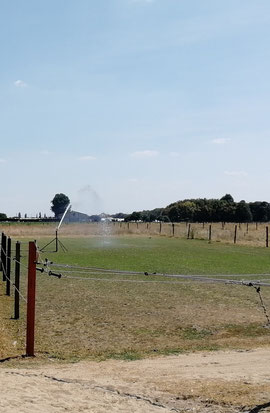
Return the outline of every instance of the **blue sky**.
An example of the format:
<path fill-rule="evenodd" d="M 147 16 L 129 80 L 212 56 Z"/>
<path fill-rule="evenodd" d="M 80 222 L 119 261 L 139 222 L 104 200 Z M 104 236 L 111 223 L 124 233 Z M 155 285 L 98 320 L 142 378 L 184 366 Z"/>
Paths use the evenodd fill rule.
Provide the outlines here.
<path fill-rule="evenodd" d="M 0 211 L 9 215 L 22 214 L 50 213 L 50 202 L 56 193 L 62 192 L 68 195 L 74 208 L 86 213 L 132 211 L 165 206 L 179 199 L 199 197 L 218 198 L 229 192 L 238 201 L 270 200 L 267 184 L 270 178 L 269 148 L 270 126 L 270 58 L 270 0 L 77 0 L 38 1 L 34 0 L 0 0 L 0 34 L 1 54 L 0 77 L 0 164 L 1 182 Z"/>

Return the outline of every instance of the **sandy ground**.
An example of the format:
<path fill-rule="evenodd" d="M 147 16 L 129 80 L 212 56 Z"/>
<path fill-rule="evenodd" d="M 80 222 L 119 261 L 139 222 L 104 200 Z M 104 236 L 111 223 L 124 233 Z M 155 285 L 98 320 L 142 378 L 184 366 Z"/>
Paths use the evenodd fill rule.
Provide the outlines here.
<path fill-rule="evenodd" d="M 49 364 L 33 366 L 8 367 L 2 364 L 0 370 L 1 389 L 0 412 L 10 412 L 23 413 L 40 412 L 44 413 L 81 412 L 103 413 L 108 412 L 138 413 L 175 412 L 225 413 L 246 412 L 254 413 L 270 411 L 270 348 L 247 351 L 233 351 L 206 353 L 207 352 L 140 360 L 132 362 L 112 360 L 98 363 L 86 361 L 75 364 L 60 364 L 51 360 Z"/>

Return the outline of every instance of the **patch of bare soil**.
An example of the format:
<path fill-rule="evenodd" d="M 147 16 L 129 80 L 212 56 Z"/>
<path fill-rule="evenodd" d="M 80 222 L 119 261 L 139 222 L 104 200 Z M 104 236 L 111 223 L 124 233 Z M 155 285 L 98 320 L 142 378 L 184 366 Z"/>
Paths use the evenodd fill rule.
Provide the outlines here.
<path fill-rule="evenodd" d="M 98 363 L 86 361 L 75 364 L 59 364 L 51 360 L 50 364 L 34 367 L 7 368 L 4 364 L 0 370 L 0 379 L 3 384 L 0 401 L 0 411 L 8 413 L 16 411 L 23 413 L 40 412 L 44 413 L 79 412 L 104 413 L 109 412 L 142 413 L 163 412 L 226 413 L 247 412 L 251 413 L 270 412 L 270 348 L 245 351 L 228 351 L 211 353 L 207 352 L 140 360 L 132 362 L 113 360 Z"/>

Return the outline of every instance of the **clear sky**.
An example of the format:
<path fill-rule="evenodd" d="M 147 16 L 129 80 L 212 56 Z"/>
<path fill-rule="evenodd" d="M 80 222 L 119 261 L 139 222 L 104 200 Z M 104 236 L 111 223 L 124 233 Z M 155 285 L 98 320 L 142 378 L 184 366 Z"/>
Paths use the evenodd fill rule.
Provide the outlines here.
<path fill-rule="evenodd" d="M 270 180 L 270 46 L 270 0 L 45 0 L 0 0 L 0 42 L 1 46 L 0 83 L 0 168 L 1 178 L 0 211 L 9 215 L 22 214 L 50 213 L 50 202 L 56 193 L 63 192 L 71 199 L 73 208 L 90 214 L 100 212 L 127 212 L 165 206 L 179 199 L 200 197 L 219 198 L 229 192 L 238 201 L 270 200 L 268 184 Z"/>

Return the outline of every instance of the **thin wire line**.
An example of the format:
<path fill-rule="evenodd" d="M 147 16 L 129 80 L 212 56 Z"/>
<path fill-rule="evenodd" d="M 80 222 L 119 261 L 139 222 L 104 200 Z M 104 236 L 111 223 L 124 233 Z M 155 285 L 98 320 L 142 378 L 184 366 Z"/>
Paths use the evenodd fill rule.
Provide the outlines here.
<path fill-rule="evenodd" d="M 10 278 L 6 275 L 6 277 L 7 279 L 14 288 L 19 294 L 22 299 L 27 303 L 27 301 L 25 297 L 24 297 L 20 291 L 15 285 L 15 284 L 11 282 Z"/>
<path fill-rule="evenodd" d="M 53 267 L 68 268 L 75 269 L 88 270 L 89 272 L 93 272 L 97 271 L 107 273 L 115 274 L 134 275 L 152 275 L 170 277 L 184 277 L 187 275 L 181 274 L 156 273 L 147 272 L 143 272 L 123 270 L 118 270 L 108 269 L 96 267 L 87 267 L 75 266 L 67 264 L 61 264 L 51 263 L 49 264 Z M 217 274 L 214 276 L 219 277 L 250 277 L 265 276 L 270 275 L 270 274 L 266 273 L 261 273 L 259 274 Z M 201 274 L 198 274 L 194 275 L 190 275 L 193 277 L 203 277 L 205 276 Z M 80 273 L 89 273 L 87 272 L 81 272 L 80 270 Z"/>
<path fill-rule="evenodd" d="M 28 266 L 24 264 L 20 261 L 19 261 L 15 258 L 13 258 L 13 261 L 20 264 L 21 266 L 28 270 Z"/>
<path fill-rule="evenodd" d="M 67 276 L 64 274 L 62 274 L 62 278 L 80 280 L 99 281 L 116 282 L 120 282 L 139 283 L 160 283 L 175 284 L 179 284 L 180 286 L 180 282 L 179 281 L 175 281 L 169 282 L 171 281 L 150 280 L 140 280 L 122 279 L 124 280 L 118 279 L 109 279 L 101 278 L 77 277 Z"/>
<path fill-rule="evenodd" d="M 4 257 L 7 257 L 7 254 L 2 246 L 1 245 L 1 249 L 2 253 L 6 256 Z"/>
<path fill-rule="evenodd" d="M 263 283 L 259 281 L 244 281 L 230 280 L 226 280 L 210 278 L 201 278 L 189 276 L 182 276 L 183 279 L 187 279 L 197 281 L 208 283 L 222 283 L 226 285 L 234 284 L 238 285 L 251 286 L 256 286 L 254 285 L 270 287 L 270 283 Z M 62 278 L 72 279 L 77 280 L 97 281 L 120 282 L 143 283 L 158 283 L 177 284 L 181 283 L 178 281 L 173 281 L 151 280 L 142 280 L 110 279 L 101 278 L 85 277 L 74 277 L 62 274 Z"/>

